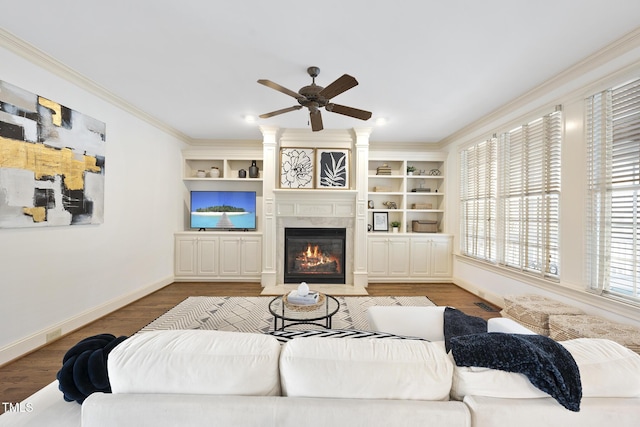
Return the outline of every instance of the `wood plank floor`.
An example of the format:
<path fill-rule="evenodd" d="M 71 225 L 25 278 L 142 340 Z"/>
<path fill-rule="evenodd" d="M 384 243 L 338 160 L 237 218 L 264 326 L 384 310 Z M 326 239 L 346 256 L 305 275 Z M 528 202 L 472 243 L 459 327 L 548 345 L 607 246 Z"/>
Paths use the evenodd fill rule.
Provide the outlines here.
<path fill-rule="evenodd" d="M 101 333 L 110 333 L 116 336 L 133 334 L 189 296 L 259 296 L 262 289 L 260 283 L 216 283 L 176 282 L 77 330 L 15 361 L 0 367 L 0 402 L 20 402 L 55 379 L 56 372 L 60 369 L 65 352 L 83 338 Z M 470 315 L 486 318 L 499 317 L 499 308 L 452 284 L 370 284 L 367 289 L 371 296 L 426 296 L 439 306 L 446 305 L 455 307 Z M 496 311 L 488 311 L 480 307 L 475 303 L 485 303 Z M 0 413 L 5 409 L 0 404 Z"/>

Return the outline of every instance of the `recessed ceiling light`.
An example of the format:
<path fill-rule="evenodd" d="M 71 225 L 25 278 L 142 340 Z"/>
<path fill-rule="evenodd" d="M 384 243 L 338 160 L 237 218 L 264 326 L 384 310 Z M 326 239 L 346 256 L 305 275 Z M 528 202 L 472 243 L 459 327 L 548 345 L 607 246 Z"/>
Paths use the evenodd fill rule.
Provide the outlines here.
<path fill-rule="evenodd" d="M 244 118 L 245 122 L 248 123 L 255 123 L 256 121 L 256 120 L 255 116 L 251 115 L 245 115 Z"/>
<path fill-rule="evenodd" d="M 378 117 L 380 118 L 377 118 L 375 123 L 379 126 L 383 126 L 387 124 L 387 119 L 383 117 Z"/>

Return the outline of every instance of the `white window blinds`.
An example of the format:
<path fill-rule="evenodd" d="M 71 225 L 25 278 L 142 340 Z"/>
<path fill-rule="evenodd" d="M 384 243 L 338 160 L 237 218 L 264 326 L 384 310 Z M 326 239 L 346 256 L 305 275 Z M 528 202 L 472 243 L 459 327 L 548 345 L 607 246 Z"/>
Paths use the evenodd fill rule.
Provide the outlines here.
<path fill-rule="evenodd" d="M 496 262 L 496 247 L 497 166 L 497 138 L 494 138 L 475 144 L 467 148 L 460 153 L 461 166 L 460 171 L 460 214 L 462 253 L 469 256 L 489 261 Z"/>
<path fill-rule="evenodd" d="M 466 255 L 556 280 L 559 274 L 558 245 L 559 229 L 560 163 L 562 135 L 562 111 L 556 111 L 491 139 L 468 146 L 460 152 L 460 198 L 461 252 Z"/>
<path fill-rule="evenodd" d="M 561 167 L 562 115 L 561 111 L 557 111 L 501 135 L 499 151 L 500 165 L 499 191 L 498 195 L 500 215 L 504 229 L 502 233 L 503 241 L 501 261 L 504 265 L 550 278 L 557 278 L 559 273 L 558 246 L 559 201 L 561 184 L 560 176 Z"/>
<path fill-rule="evenodd" d="M 588 265 L 590 287 L 602 293 L 640 302 L 640 204 L 638 200 L 640 193 L 640 79 L 595 95 L 587 99 L 587 133 L 589 169 L 589 192 Z"/>

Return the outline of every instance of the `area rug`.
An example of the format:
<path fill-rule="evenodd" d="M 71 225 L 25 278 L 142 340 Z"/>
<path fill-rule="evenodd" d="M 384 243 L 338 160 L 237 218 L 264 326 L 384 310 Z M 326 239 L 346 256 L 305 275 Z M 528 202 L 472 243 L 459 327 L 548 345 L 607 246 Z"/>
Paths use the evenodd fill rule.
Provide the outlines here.
<path fill-rule="evenodd" d="M 266 333 L 273 329 L 273 317 L 269 311 L 268 306 L 273 297 L 208 297 L 199 296 L 188 298 L 139 331 L 142 332 L 161 330 L 192 329 L 234 331 L 239 332 Z M 345 329 L 364 330 L 368 329 L 368 323 L 366 319 L 366 308 L 377 305 L 392 306 L 436 306 L 426 297 L 406 297 L 398 296 L 378 297 L 364 296 L 362 297 L 336 297 L 340 304 L 340 310 L 332 317 L 332 329 Z M 301 329 L 310 328 L 306 324 L 292 327 Z"/>

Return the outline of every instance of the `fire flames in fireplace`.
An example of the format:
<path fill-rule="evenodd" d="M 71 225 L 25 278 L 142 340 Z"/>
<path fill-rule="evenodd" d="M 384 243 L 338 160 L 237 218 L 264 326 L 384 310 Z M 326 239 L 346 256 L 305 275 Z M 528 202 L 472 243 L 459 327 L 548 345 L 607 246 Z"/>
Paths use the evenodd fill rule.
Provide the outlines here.
<path fill-rule="evenodd" d="M 285 254 L 283 275 L 284 283 L 299 283 L 303 281 L 310 281 L 314 283 L 345 283 L 344 265 L 345 261 L 346 230 L 331 228 L 285 228 L 284 254 Z"/>
<path fill-rule="evenodd" d="M 313 273 L 340 273 L 340 264 L 338 259 L 332 254 L 324 254 L 318 245 L 307 244 L 307 248 L 295 256 L 294 270 L 296 272 Z"/>

